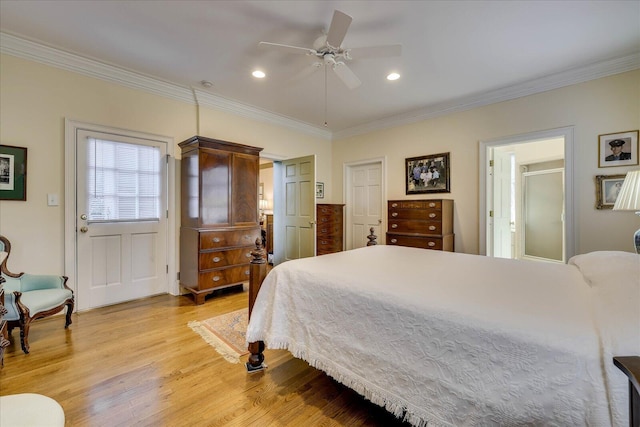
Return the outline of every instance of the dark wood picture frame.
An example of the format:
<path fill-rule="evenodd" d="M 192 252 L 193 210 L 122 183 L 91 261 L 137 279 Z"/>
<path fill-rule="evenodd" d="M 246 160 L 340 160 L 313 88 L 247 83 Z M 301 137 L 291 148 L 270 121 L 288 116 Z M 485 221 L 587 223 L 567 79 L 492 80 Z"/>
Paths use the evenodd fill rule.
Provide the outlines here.
<path fill-rule="evenodd" d="M 442 193 L 446 193 L 450 192 L 450 153 L 438 153 L 440 154 L 427 155 L 408 158 L 405 159 L 405 172 L 406 194 Z"/>
<path fill-rule="evenodd" d="M 9 200 L 26 201 L 27 175 L 27 148 L 7 145 L 0 145 L 0 200 Z"/>
<path fill-rule="evenodd" d="M 623 182 L 625 178 L 626 174 L 618 174 L 614 175 L 598 175 L 595 177 L 596 181 L 596 209 L 612 209 L 614 205 Z"/>
<path fill-rule="evenodd" d="M 639 130 L 633 130 L 599 135 L 598 140 L 598 168 L 624 166 L 631 166 L 639 164 L 639 142 L 638 140 Z M 610 143 L 614 143 L 618 142 L 619 151 L 614 153 L 615 147 Z M 621 156 L 623 158 L 616 159 L 613 154 Z"/>

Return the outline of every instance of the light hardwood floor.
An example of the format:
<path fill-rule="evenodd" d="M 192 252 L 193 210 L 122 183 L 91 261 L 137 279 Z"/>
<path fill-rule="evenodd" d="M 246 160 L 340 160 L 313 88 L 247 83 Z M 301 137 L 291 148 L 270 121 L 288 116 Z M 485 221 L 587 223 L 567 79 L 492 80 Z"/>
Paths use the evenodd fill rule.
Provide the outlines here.
<path fill-rule="evenodd" d="M 210 298 L 204 304 L 197 307 L 189 296 L 176 297 L 165 295 L 73 314 L 73 324 L 65 331 L 63 317 L 57 316 L 33 322 L 30 332 L 30 354 L 26 355 L 20 350 L 18 329 L 14 329 L 11 339 L 12 344 L 6 349 L 4 366 L 0 371 L 0 395 L 19 393 L 40 393 L 56 399 L 65 410 L 66 426 L 359 426 L 407 426 L 385 411 L 285 351 L 265 351 L 268 369 L 262 373 L 247 374 L 243 364 L 233 364 L 226 361 L 186 324 L 192 320 L 202 320 L 247 306 L 247 292 L 222 292 Z"/>

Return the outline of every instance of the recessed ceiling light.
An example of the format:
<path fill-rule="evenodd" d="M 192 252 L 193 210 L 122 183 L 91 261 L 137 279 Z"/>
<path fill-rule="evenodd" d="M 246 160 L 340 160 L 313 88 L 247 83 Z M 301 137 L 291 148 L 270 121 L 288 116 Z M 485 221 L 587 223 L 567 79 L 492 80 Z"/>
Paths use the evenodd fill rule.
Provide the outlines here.
<path fill-rule="evenodd" d="M 396 80 L 400 78 L 400 75 L 398 73 L 392 72 L 387 77 L 388 80 L 392 81 Z"/>
<path fill-rule="evenodd" d="M 211 88 L 213 85 L 213 83 L 209 81 L 205 80 L 203 80 L 199 83 L 205 88 Z"/>
<path fill-rule="evenodd" d="M 252 75 L 257 78 L 263 78 L 267 75 L 262 71 L 260 70 L 256 70 L 252 72 Z"/>

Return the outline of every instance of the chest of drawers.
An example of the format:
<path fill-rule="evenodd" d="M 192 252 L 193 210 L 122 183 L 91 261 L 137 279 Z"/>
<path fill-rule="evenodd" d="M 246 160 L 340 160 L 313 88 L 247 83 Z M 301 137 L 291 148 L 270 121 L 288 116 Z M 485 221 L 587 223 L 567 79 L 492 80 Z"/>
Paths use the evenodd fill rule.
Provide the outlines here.
<path fill-rule="evenodd" d="M 445 199 L 429 199 L 427 200 L 388 200 L 388 230 L 386 234 L 386 244 L 454 252 L 453 213 L 453 200 Z"/>
<path fill-rule="evenodd" d="M 316 219 L 317 223 L 316 236 L 316 254 L 321 255 L 338 252 L 343 250 L 344 222 L 343 216 L 344 204 L 316 204 Z"/>
<path fill-rule="evenodd" d="M 261 236 L 259 226 L 253 227 L 210 230 L 212 229 L 202 230 L 185 228 L 181 230 L 182 236 L 181 257 L 184 261 L 180 279 L 182 285 L 188 289 L 194 296 L 196 304 L 202 304 L 206 296 L 214 290 L 241 284 L 249 280 L 249 264 L 251 260 L 251 251 L 255 249 L 255 240 Z"/>

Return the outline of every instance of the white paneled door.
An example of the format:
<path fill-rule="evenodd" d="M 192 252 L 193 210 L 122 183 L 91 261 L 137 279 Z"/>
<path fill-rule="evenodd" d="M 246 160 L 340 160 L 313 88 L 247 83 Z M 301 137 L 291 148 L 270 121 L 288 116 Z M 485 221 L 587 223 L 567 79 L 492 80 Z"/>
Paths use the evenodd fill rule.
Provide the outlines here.
<path fill-rule="evenodd" d="M 315 256 L 315 246 L 316 242 L 315 231 L 316 214 L 315 199 L 315 155 L 283 160 L 278 168 L 280 190 L 282 197 L 279 201 L 279 205 L 274 210 L 274 226 L 276 234 L 283 238 L 275 242 L 275 263 L 296 259 Z"/>
<path fill-rule="evenodd" d="M 374 228 L 374 234 L 378 236 L 378 243 L 384 243 L 384 230 L 381 226 L 383 219 L 384 207 L 382 181 L 382 162 L 376 162 L 348 166 L 345 171 L 347 178 L 347 249 L 354 249 L 366 246 L 368 242 L 367 237 L 370 233 L 370 229 Z"/>
<path fill-rule="evenodd" d="M 103 306 L 167 292 L 167 180 L 166 143 L 157 141 L 79 130 L 77 136 L 76 226 L 77 252 L 77 302 L 79 310 Z"/>

